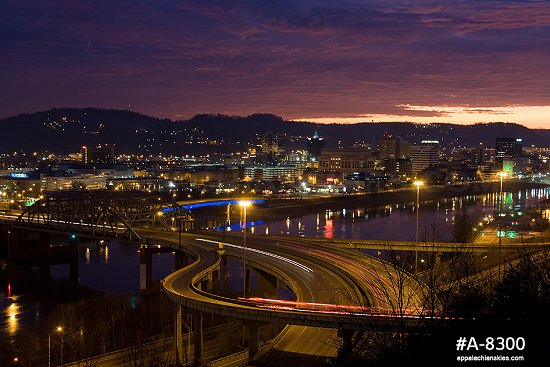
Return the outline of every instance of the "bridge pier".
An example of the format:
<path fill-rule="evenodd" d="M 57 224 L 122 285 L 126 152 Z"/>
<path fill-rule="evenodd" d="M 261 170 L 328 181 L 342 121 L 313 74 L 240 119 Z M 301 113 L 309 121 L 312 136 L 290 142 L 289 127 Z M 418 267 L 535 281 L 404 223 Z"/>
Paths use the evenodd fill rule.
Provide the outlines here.
<path fill-rule="evenodd" d="M 220 291 L 224 289 L 227 281 L 227 256 L 222 254 L 221 258 L 219 274 L 220 284 Z"/>
<path fill-rule="evenodd" d="M 79 283 L 79 263 L 78 256 L 72 256 L 69 262 L 69 276 L 71 284 L 75 285 Z"/>
<path fill-rule="evenodd" d="M 246 268 L 245 272 L 244 289 L 244 297 L 246 298 L 250 297 L 250 278 L 251 270 L 247 265 Z"/>
<path fill-rule="evenodd" d="M 199 289 L 201 290 L 209 293 L 213 293 L 213 273 L 211 272 L 207 274 L 206 278 L 202 280 L 199 284 Z"/>
<path fill-rule="evenodd" d="M 175 251 L 174 260 L 174 266 L 175 270 L 178 270 L 188 265 L 189 263 L 189 255 L 181 251 Z"/>
<path fill-rule="evenodd" d="M 221 275 L 220 269 L 217 269 L 212 272 L 212 293 L 217 294 L 219 294 L 220 288 L 220 273 Z"/>
<path fill-rule="evenodd" d="M 258 323 L 254 322 L 249 322 L 245 324 L 245 326 L 248 336 L 249 361 L 253 359 L 254 356 L 258 353 L 259 345 L 259 330 Z"/>
<path fill-rule="evenodd" d="M 152 285 L 152 251 L 146 246 L 141 246 L 140 249 L 140 290 L 143 291 L 151 289 Z"/>
<path fill-rule="evenodd" d="M 78 238 L 72 240 L 69 236 L 54 237 L 55 245 L 52 247 L 52 234 L 47 232 L 27 230 L 10 227 L 7 233 L 8 237 L 8 249 L 7 254 L 9 260 L 20 260 L 40 258 L 55 257 L 78 254 Z"/>
<path fill-rule="evenodd" d="M 342 346 L 338 352 L 338 358 L 341 359 L 345 358 L 347 356 L 351 353 L 352 349 L 352 338 L 356 330 L 340 328 L 338 331 L 338 336 L 343 339 Z"/>
<path fill-rule="evenodd" d="M 217 251 L 220 256 L 222 260 L 217 268 L 213 271 L 211 275 L 212 281 L 212 285 L 213 289 L 212 292 L 216 294 L 219 294 L 221 290 L 221 286 L 223 278 L 222 277 L 224 264 L 223 260 L 225 256 L 225 251 L 223 247 L 223 243 L 219 242 Z"/>
<path fill-rule="evenodd" d="M 264 298 L 268 298 L 275 299 L 277 298 L 278 290 L 278 279 L 273 275 L 261 270 L 257 269 L 258 277 L 258 291 L 260 296 Z"/>
<path fill-rule="evenodd" d="M 182 326 L 182 306 L 176 303 L 176 309 L 174 327 L 174 340 L 175 344 L 174 348 L 175 352 L 176 365 L 179 366 L 183 365 L 184 361 L 183 348 L 183 340 L 182 333 L 183 335 Z"/>
<path fill-rule="evenodd" d="M 193 318 L 194 330 L 194 364 L 198 366 L 202 364 L 203 360 L 202 351 L 203 353 L 203 325 L 202 314 L 196 313 Z"/>
<path fill-rule="evenodd" d="M 49 280 L 51 276 L 51 265 L 48 263 L 42 262 L 44 263 L 39 264 L 38 267 L 39 273 L 41 278 Z"/>

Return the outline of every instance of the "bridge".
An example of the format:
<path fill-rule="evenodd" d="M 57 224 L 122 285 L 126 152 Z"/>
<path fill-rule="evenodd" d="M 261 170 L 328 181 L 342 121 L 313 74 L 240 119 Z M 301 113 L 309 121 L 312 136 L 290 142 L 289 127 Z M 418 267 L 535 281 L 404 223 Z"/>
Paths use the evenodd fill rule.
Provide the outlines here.
<path fill-rule="evenodd" d="M 235 199 L 219 200 L 211 199 L 207 200 L 194 201 L 190 202 L 188 201 L 179 203 L 180 207 L 181 207 L 188 211 L 195 209 L 208 207 L 212 207 L 232 205 L 238 205 L 244 200 L 248 201 L 251 204 L 257 205 L 261 205 L 265 204 L 265 199 L 241 199 Z M 165 208 L 162 212 L 169 213 L 174 210 L 171 208 Z"/>
<path fill-rule="evenodd" d="M 358 241 L 250 236 L 248 245 L 241 236 L 226 234 L 224 240 L 221 233 L 192 234 L 172 231 L 165 214 L 157 214 L 167 207 L 159 199 L 133 197 L 95 196 L 71 193 L 49 196 L 29 207 L 12 223 L 14 229 L 60 233 L 70 233 L 77 230 L 80 234 L 98 238 L 109 236 L 140 243 L 146 280 L 151 277 L 147 258 L 153 252 L 163 248 L 176 252 L 177 271 L 162 280 L 162 288 L 178 308 L 175 314 L 176 336 L 175 350 L 178 361 L 182 361 L 182 316 L 184 312 L 192 314 L 195 321 L 195 357 L 197 365 L 202 360 L 202 317 L 207 314 L 216 314 L 244 320 L 248 330 L 249 356 L 254 357 L 258 351 L 258 326 L 264 323 L 292 324 L 261 358 L 288 364 L 297 363 L 315 365 L 337 354 L 337 343 L 326 343 L 341 337 L 343 341 L 341 350 L 345 352 L 351 349 L 354 335 L 359 337 L 363 329 L 392 330 L 416 329 L 434 322 L 453 322 L 424 313 L 419 296 L 422 286 L 415 277 L 395 269 L 389 264 L 375 258 L 359 255 L 349 248 L 388 248 L 383 246 L 403 246 L 399 249 L 418 249 L 418 243 L 391 243 L 376 241 Z M 243 297 L 233 299 L 216 295 L 216 286 L 225 267 L 223 260 L 229 256 L 244 261 Z M 265 298 L 250 297 L 250 269 L 258 271 L 271 296 Z M 297 301 L 286 302 L 276 301 L 279 282 L 296 293 Z M 174 207 L 173 213 L 180 213 L 181 219 L 190 219 L 185 207 Z M 457 244 L 440 244 L 441 248 L 457 248 Z M 394 279 L 404 276 L 403 280 L 398 286 Z M 189 265 L 188 257 L 195 259 Z"/>
<path fill-rule="evenodd" d="M 198 318 L 211 313 L 237 318 L 245 321 L 249 330 L 249 355 L 254 356 L 257 351 L 257 329 L 263 323 L 277 323 L 293 325 L 286 332 L 286 336 L 272 347 L 273 351 L 262 358 L 270 360 L 285 361 L 291 364 L 300 362 L 316 365 L 337 354 L 337 342 L 327 346 L 327 340 L 335 340 L 339 336 L 344 340 L 342 351 L 351 348 L 352 338 L 359 329 L 394 330 L 399 327 L 418 328 L 435 319 L 430 317 L 423 317 L 419 300 L 414 298 L 418 284 L 413 278 L 406 281 L 406 289 L 396 289 L 387 278 L 393 276 L 393 269 L 387 264 L 346 250 L 332 249 L 325 246 L 306 246 L 291 241 L 283 242 L 267 238 L 257 238 L 245 248 L 238 243 L 243 240 L 238 236 L 231 236 L 224 242 L 216 235 L 200 235 L 186 234 L 183 242 L 185 249 L 195 253 L 197 261 L 165 278 L 162 283 L 164 290 L 171 299 L 178 304 L 178 315 L 187 310 Z M 214 294 L 215 280 L 223 270 L 222 256 L 232 256 L 242 259 L 244 252 L 249 266 L 259 270 L 263 278 L 279 279 L 296 294 L 298 302 L 283 304 L 272 299 L 259 299 L 247 297 L 232 299 Z M 162 233 L 156 243 L 163 240 L 162 246 L 171 246 L 170 233 Z M 400 306 L 399 291 L 403 291 L 408 301 L 406 310 Z M 200 345 L 200 341 L 195 340 L 195 345 Z M 243 294 L 250 293 L 247 288 Z"/>
<path fill-rule="evenodd" d="M 295 241 L 320 244 L 326 244 L 336 248 L 347 249 L 355 249 L 405 251 L 440 252 L 459 252 L 484 253 L 494 251 L 498 248 L 498 241 L 494 243 L 486 242 L 469 242 L 465 243 L 453 242 L 441 242 L 437 241 L 431 242 L 423 242 L 387 240 L 368 240 L 346 239 L 340 239 L 309 237 L 305 239 L 302 237 L 294 237 Z M 514 252 L 524 250 L 541 250 L 550 248 L 550 242 L 546 241 L 538 242 L 519 242 L 505 242 L 500 245 L 501 252 Z M 271 236 L 275 238 L 283 239 L 283 236 Z"/>

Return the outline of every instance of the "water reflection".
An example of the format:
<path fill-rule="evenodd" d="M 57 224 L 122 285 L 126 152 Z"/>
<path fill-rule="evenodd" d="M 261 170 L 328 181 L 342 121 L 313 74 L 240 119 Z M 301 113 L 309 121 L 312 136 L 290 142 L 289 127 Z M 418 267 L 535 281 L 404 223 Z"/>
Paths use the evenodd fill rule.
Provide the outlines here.
<path fill-rule="evenodd" d="M 0 338 L 13 337 L 30 324 L 39 322 L 60 302 L 72 302 L 103 293 L 127 295 L 139 293 L 139 255 L 137 245 L 104 241 L 81 242 L 78 257 L 68 263 L 52 264 L 46 262 L 35 265 L 28 265 L 0 260 Z M 161 279 L 174 270 L 174 253 L 154 254 L 152 259 L 153 271 L 153 279 Z M 77 269 L 77 277 L 71 277 L 72 269 Z"/>
<path fill-rule="evenodd" d="M 20 306 L 17 302 L 17 297 L 11 297 L 11 301 L 10 305 L 6 308 L 4 312 L 6 317 L 7 323 L 7 331 L 8 335 L 13 336 L 15 335 L 19 328 L 19 321 L 18 317 L 20 313 Z"/>
<path fill-rule="evenodd" d="M 323 212 L 296 218 L 288 218 L 283 221 L 276 221 L 257 226 L 261 233 L 286 234 L 297 236 L 307 236 L 333 238 L 346 238 L 392 240 L 414 240 L 416 224 L 415 202 L 387 205 L 377 208 L 364 208 L 335 210 L 327 210 Z M 463 214 L 484 217 L 494 215 L 500 202 L 500 193 L 489 193 L 482 195 L 471 195 L 433 201 L 421 201 L 419 212 L 419 240 L 426 241 L 453 241 L 453 223 Z M 546 189 L 535 189 L 521 192 L 503 192 L 502 202 L 504 210 L 520 214 L 523 209 L 535 206 L 543 199 L 548 198 L 550 192 Z"/>
<path fill-rule="evenodd" d="M 38 322 L 58 300 L 53 294 L 70 289 L 72 294 L 81 289 L 88 288 L 109 294 L 134 294 L 139 292 L 139 255 L 137 246 L 112 242 L 99 242 L 82 243 L 78 260 L 79 276 L 78 288 L 69 288 L 69 264 L 21 271 L 11 263 L 0 261 L 0 334 L 12 336 L 31 322 Z M 329 210 L 297 218 L 286 218 L 282 221 L 248 227 L 251 232 L 275 235 L 286 233 L 291 235 L 339 238 L 415 240 L 415 201 L 382 206 L 374 209 L 366 208 L 349 209 L 338 211 Z M 500 199 L 498 192 L 484 195 L 421 202 L 419 214 L 419 240 L 450 240 L 452 224 L 462 213 L 480 213 L 482 218 L 494 215 Z M 513 193 L 504 193 L 502 202 L 507 210 L 520 210 L 535 206 L 540 200 L 549 198 L 549 191 L 540 189 Z M 162 253 L 153 256 L 153 279 L 161 279 L 174 269 L 173 253 Z M 222 290 L 229 293 L 242 291 L 242 266 L 237 262 L 225 276 Z M 544 214 L 550 218 L 550 209 Z"/>

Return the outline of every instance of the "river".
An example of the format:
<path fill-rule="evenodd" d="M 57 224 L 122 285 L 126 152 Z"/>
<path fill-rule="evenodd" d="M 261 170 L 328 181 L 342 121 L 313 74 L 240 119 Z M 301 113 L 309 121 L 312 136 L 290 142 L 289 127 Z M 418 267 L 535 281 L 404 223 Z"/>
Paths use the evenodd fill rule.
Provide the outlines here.
<path fill-rule="evenodd" d="M 48 272 L 39 266 L 30 267 L 0 259 L 0 338 L 11 337 L 26 327 L 43 322 L 47 314 L 60 302 L 70 302 L 105 295 L 123 295 L 132 298 L 139 294 L 139 254 L 137 245 L 121 244 L 115 241 L 105 242 L 92 241 L 79 244 L 77 284 L 70 280 L 69 264 L 50 265 Z M 313 236 L 318 237 L 415 241 L 416 232 L 416 202 L 409 202 L 373 208 L 330 210 L 279 221 L 254 225 L 248 224 L 251 233 L 274 235 Z M 420 241 L 451 241 L 453 237 L 453 221 L 461 214 L 481 217 L 495 214 L 499 199 L 499 193 L 481 194 L 423 202 L 421 196 L 418 215 L 418 235 Z M 549 199 L 550 189 L 533 189 L 504 193 L 503 207 L 518 213 L 536 206 L 543 199 Z M 153 279 L 160 279 L 174 270 L 173 255 L 169 253 L 153 255 Z M 242 270 L 235 266 L 235 271 L 238 275 Z M 236 278 L 234 284 L 241 284 Z"/>

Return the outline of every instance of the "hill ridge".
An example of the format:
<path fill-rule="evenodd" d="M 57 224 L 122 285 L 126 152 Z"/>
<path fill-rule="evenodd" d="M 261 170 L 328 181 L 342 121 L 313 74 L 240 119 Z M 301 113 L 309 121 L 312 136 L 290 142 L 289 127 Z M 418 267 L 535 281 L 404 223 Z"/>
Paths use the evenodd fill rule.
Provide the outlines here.
<path fill-rule="evenodd" d="M 336 146 L 369 145 L 376 148 L 379 140 L 385 132 L 402 137 L 413 144 L 425 139 L 439 140 L 443 148 L 462 146 L 475 146 L 494 147 L 495 138 L 502 136 L 523 138 L 524 144 L 550 147 L 550 129 L 530 129 L 522 125 L 507 122 L 481 123 L 466 125 L 439 123 L 420 124 L 413 122 L 367 122 L 352 124 L 316 124 L 312 122 L 285 120 L 279 116 L 267 113 L 256 113 L 246 116 L 234 116 L 217 113 L 198 114 L 187 120 L 174 120 L 153 117 L 137 112 L 126 110 L 86 107 L 82 108 L 57 108 L 31 113 L 23 113 L 0 120 L 3 138 L 0 142 L 0 151 L 49 151 L 65 153 L 78 151 L 81 145 L 89 145 L 103 143 L 115 143 L 120 153 L 159 154 L 197 154 L 242 149 L 255 142 L 256 136 L 271 132 L 285 134 L 290 137 L 301 137 L 312 136 L 316 129 L 326 140 L 326 146 Z"/>

